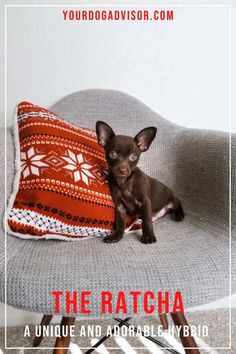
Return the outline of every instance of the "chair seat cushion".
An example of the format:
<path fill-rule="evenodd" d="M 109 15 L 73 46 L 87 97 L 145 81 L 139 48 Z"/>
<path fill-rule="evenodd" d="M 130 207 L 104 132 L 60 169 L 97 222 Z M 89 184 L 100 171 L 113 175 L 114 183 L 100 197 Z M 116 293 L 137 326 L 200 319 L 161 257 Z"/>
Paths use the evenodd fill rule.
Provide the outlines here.
<path fill-rule="evenodd" d="M 137 290 L 143 293 L 149 290 L 154 292 L 161 291 L 169 291 L 172 295 L 178 290 L 182 292 L 182 296 L 185 308 L 191 306 L 203 304 L 224 296 L 229 295 L 229 247 L 227 238 L 220 238 L 218 234 L 213 234 L 199 225 L 187 215 L 185 220 L 180 223 L 174 222 L 169 215 L 155 222 L 155 231 L 158 243 L 145 246 L 140 242 L 140 230 L 125 235 L 122 241 L 117 244 L 108 245 L 98 239 L 90 239 L 85 242 L 74 243 L 68 242 L 64 243 L 53 240 L 46 241 L 23 240 L 10 236 L 8 237 L 7 294 L 7 303 L 21 309 L 39 312 L 47 314 L 55 313 L 55 304 L 52 291 L 78 291 L 91 291 L 91 317 L 101 317 L 101 291 L 111 291 L 115 297 L 118 291 L 124 291 L 128 298 L 129 292 Z M 60 307 L 60 314 L 68 314 L 63 300 Z M 128 303 L 128 314 L 133 315 L 131 299 Z M 141 303 L 138 310 L 139 315 L 144 313 Z M 104 313 L 102 317 L 110 317 L 111 314 Z M 82 314 L 78 313 L 79 316 L 89 316 Z M 124 316 L 120 312 L 118 316 Z"/>

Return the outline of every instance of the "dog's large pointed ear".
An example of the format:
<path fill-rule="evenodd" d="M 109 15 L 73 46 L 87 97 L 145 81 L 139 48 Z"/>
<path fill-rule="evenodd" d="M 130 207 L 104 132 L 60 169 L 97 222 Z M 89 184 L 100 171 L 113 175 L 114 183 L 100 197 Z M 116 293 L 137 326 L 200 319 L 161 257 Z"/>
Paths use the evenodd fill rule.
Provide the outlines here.
<path fill-rule="evenodd" d="M 147 151 L 156 135 L 157 129 L 154 127 L 149 127 L 140 131 L 134 138 L 141 152 Z"/>
<path fill-rule="evenodd" d="M 103 147 L 105 147 L 115 135 L 114 131 L 112 129 L 109 125 L 102 121 L 97 121 L 96 126 L 96 132 L 98 140 L 99 145 L 100 145 Z"/>

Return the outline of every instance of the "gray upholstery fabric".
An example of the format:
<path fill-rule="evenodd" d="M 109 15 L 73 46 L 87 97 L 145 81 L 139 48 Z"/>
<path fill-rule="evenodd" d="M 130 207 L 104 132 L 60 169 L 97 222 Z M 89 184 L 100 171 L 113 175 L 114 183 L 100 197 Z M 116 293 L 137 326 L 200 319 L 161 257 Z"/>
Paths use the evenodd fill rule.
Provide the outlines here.
<path fill-rule="evenodd" d="M 146 126 L 153 125 L 158 129 L 157 136 L 149 151 L 142 155 L 141 167 L 148 173 L 173 188 L 182 201 L 186 214 L 185 220 L 177 224 L 168 215 L 154 223 L 158 243 L 147 246 L 140 243 L 140 232 L 128 233 L 119 244 L 104 244 L 100 239 L 92 239 L 75 242 L 23 240 L 7 235 L 7 303 L 19 308 L 50 314 L 54 312 L 51 291 L 56 290 L 90 290 L 92 294 L 92 317 L 100 317 L 100 295 L 102 290 L 111 290 L 114 294 L 122 289 L 128 294 L 130 290 L 152 291 L 167 290 L 173 293 L 178 290 L 182 291 L 185 307 L 200 305 L 229 295 L 229 138 L 227 133 L 183 128 L 167 121 L 134 98 L 120 92 L 105 90 L 88 90 L 75 93 L 64 98 L 52 107 L 53 111 L 72 122 L 94 128 L 96 120 L 103 120 L 111 124 L 116 132 L 133 135 Z M 235 193 L 236 155 L 235 151 L 236 136 L 232 135 L 232 289 L 236 291 L 235 279 L 236 208 Z M 4 241 L 0 242 L 0 276 L 1 286 L 0 299 L 4 302 Z M 12 140 L 8 139 L 8 180 L 11 184 L 13 172 L 13 153 Z M 64 302 L 60 314 L 65 314 Z M 1 177 L 4 172 L 1 165 Z"/>

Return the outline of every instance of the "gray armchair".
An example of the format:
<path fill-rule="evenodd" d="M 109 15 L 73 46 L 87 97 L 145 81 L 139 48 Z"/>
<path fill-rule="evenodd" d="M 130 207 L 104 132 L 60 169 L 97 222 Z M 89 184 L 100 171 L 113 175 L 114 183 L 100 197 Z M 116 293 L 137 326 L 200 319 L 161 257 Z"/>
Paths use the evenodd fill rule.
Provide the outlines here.
<path fill-rule="evenodd" d="M 104 290 L 109 290 L 115 293 L 120 290 L 127 292 L 136 288 L 143 292 L 150 290 L 155 292 L 159 290 L 182 291 L 185 307 L 189 307 L 204 304 L 229 295 L 229 255 L 230 251 L 229 226 L 229 134 L 207 130 L 189 129 L 178 126 L 164 119 L 136 99 L 123 93 L 109 90 L 87 90 L 68 95 L 50 109 L 73 123 L 94 128 L 97 120 L 107 121 L 116 132 L 133 135 L 145 127 L 152 125 L 157 126 L 157 136 L 148 152 L 142 155 L 141 167 L 148 173 L 171 187 L 180 198 L 186 213 L 185 220 L 177 224 L 168 215 L 155 222 L 155 228 L 157 243 L 147 246 L 140 243 L 140 231 L 127 233 L 122 241 L 116 244 L 105 244 L 99 238 L 73 242 L 22 240 L 7 234 L 7 303 L 17 308 L 51 315 L 55 312 L 51 294 L 53 290 L 79 290 L 89 289 L 93 294 L 92 317 L 100 317 L 100 293 Z M 235 253 L 236 225 L 235 181 L 236 173 L 236 136 L 232 134 L 232 199 L 231 203 L 232 215 L 232 257 Z M 9 193 L 10 191 L 14 169 L 13 143 L 9 132 L 8 137 L 8 169 L 7 178 Z M 4 241 L 0 245 L 0 300 L 4 303 Z M 236 291 L 235 278 L 235 257 L 232 258 L 233 291 Z M 3 156 L 1 156 L 1 167 L 0 172 L 3 180 Z M 64 302 L 59 313 L 65 315 Z M 131 313 L 131 305 L 129 301 L 127 318 Z M 144 311 L 140 307 L 139 315 Z"/>

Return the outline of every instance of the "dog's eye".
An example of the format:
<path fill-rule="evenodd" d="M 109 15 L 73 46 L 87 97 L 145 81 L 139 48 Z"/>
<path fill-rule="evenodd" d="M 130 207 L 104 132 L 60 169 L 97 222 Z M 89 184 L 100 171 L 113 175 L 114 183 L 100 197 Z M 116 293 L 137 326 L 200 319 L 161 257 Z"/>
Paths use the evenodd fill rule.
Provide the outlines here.
<path fill-rule="evenodd" d="M 116 151 L 112 151 L 109 153 L 109 157 L 112 159 L 116 159 L 117 158 L 117 154 Z"/>
<path fill-rule="evenodd" d="M 129 157 L 130 161 L 134 162 L 137 158 L 137 155 L 133 153 L 131 153 Z"/>

